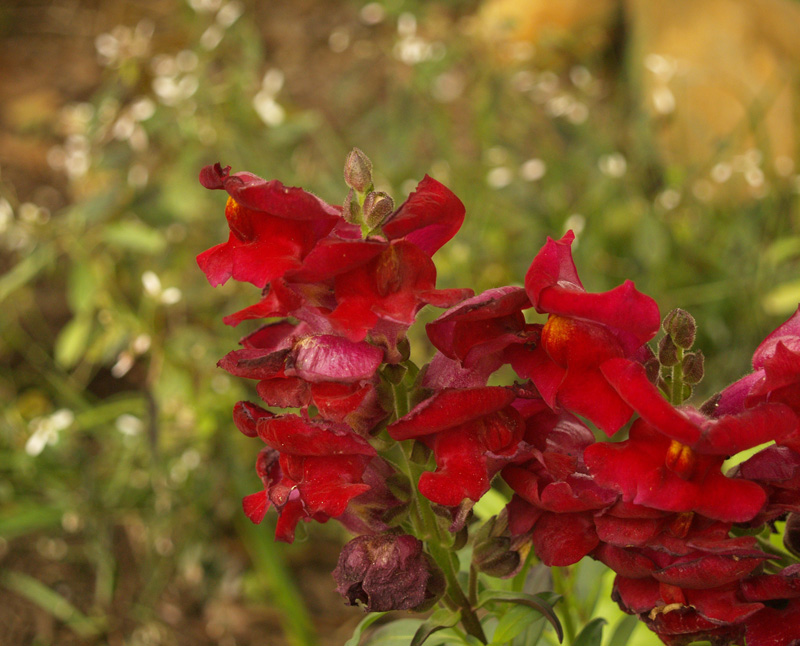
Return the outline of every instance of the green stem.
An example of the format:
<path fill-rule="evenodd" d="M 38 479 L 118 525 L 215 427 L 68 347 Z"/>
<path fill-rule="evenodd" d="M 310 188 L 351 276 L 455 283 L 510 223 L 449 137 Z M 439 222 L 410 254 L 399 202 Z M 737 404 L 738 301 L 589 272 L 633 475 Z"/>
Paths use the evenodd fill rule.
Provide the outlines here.
<path fill-rule="evenodd" d="M 471 606 L 476 606 L 478 601 L 478 572 L 474 565 L 470 565 L 470 570 L 468 588 L 468 598 Z"/>
<path fill-rule="evenodd" d="M 426 499 L 421 495 L 415 485 L 422 469 L 411 461 L 412 442 L 403 442 L 401 446 L 403 458 L 403 469 L 413 488 L 411 519 L 415 535 L 426 544 L 426 548 L 443 572 L 447 584 L 446 599 L 442 601 L 447 607 L 460 609 L 461 613 L 461 622 L 466 632 L 486 644 L 487 640 L 483 629 L 471 602 L 465 594 L 457 578 L 457 558 L 450 549 L 449 542 L 442 534 L 434 513 Z M 409 406 L 406 388 L 402 384 L 393 386 L 395 413 L 398 419 L 407 414 Z"/>
<path fill-rule="evenodd" d="M 677 363 L 672 368 L 671 390 L 670 395 L 670 401 L 673 405 L 677 406 L 683 403 L 683 392 L 684 388 L 682 363 L 683 363 L 684 352 L 683 348 L 677 347 Z"/>
<path fill-rule="evenodd" d="M 567 581 L 560 567 L 552 567 L 551 571 L 553 579 L 553 585 L 555 592 L 559 593 L 563 597 L 565 601 L 574 598 L 572 594 L 571 586 L 568 586 Z M 576 635 L 576 631 L 569 603 L 561 604 L 562 614 L 562 622 L 567 643 L 572 644 Z"/>

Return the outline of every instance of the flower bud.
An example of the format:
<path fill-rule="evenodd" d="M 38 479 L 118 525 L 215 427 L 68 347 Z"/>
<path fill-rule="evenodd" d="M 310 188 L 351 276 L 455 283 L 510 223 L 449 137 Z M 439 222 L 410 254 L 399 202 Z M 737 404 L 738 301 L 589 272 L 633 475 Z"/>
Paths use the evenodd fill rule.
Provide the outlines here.
<path fill-rule="evenodd" d="M 661 365 L 668 367 L 676 365 L 678 362 L 678 358 L 677 354 L 678 350 L 670 335 L 666 335 L 659 341 L 658 348 L 658 359 Z"/>
<path fill-rule="evenodd" d="M 682 363 L 682 370 L 684 382 L 692 385 L 697 384 L 701 381 L 704 375 L 704 355 L 699 351 L 687 353 L 684 357 Z"/>
<path fill-rule="evenodd" d="M 367 192 L 372 186 L 372 163 L 368 157 L 358 148 L 353 148 L 346 160 L 344 174 L 345 183 L 357 192 L 362 194 Z"/>
<path fill-rule="evenodd" d="M 789 514 L 785 525 L 783 541 L 785 547 L 791 552 L 796 555 L 800 555 L 800 514 L 794 512 Z"/>
<path fill-rule="evenodd" d="M 342 217 L 349 223 L 359 225 L 361 224 L 361 215 L 362 211 L 360 207 L 354 190 L 350 189 L 343 203 L 342 210 Z"/>
<path fill-rule="evenodd" d="M 366 195 L 363 205 L 363 216 L 365 224 L 372 230 L 379 228 L 383 223 L 387 216 L 393 212 L 394 208 L 394 201 L 386 192 L 371 192 Z"/>
<path fill-rule="evenodd" d="M 658 359 L 654 357 L 654 358 L 647 360 L 644 364 L 645 369 L 648 381 L 654 384 L 657 384 L 660 376 L 660 369 L 661 365 Z"/>
<path fill-rule="evenodd" d="M 663 329 L 672 339 L 677 346 L 684 349 L 690 349 L 694 343 L 696 334 L 696 323 L 694 318 L 687 311 L 677 308 L 667 314 L 663 321 Z"/>
<path fill-rule="evenodd" d="M 443 594 L 446 586 L 444 576 L 432 558 L 424 552 L 422 542 L 411 535 L 380 534 L 376 535 L 362 535 L 350 541 L 344 546 L 333 574 L 339 592 L 350 605 L 362 604 L 367 612 L 378 612 L 394 610 L 407 610 L 422 611 L 431 607 Z"/>
<path fill-rule="evenodd" d="M 519 552 L 511 549 L 511 538 L 507 525 L 507 518 L 504 513 L 499 518 L 495 516 L 488 520 L 478 531 L 475 536 L 472 561 L 474 566 L 480 571 L 491 576 L 504 578 L 512 576 L 519 570 L 521 559 Z"/>

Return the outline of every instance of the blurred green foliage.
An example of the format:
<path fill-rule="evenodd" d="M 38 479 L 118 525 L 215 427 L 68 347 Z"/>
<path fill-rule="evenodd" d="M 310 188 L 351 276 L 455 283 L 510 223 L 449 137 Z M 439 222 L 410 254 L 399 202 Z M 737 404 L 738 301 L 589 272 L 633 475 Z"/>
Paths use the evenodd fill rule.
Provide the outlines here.
<path fill-rule="evenodd" d="M 464 25 L 476 2 L 361 2 L 288 4 L 164 0 L 158 25 L 147 19 L 97 36 L 96 47 L 105 72 L 94 95 L 62 108 L 59 127 L 64 141 L 47 155 L 52 167 L 70 178 L 70 205 L 56 213 L 16 199 L 12 185 L 0 185 L 3 273 L 0 279 L 0 395 L 4 399 L 0 430 L 0 553 L 5 555 L 0 586 L 49 611 L 68 632 L 36 636 L 37 644 L 64 643 L 66 633 L 86 643 L 180 644 L 180 616 L 199 614 L 207 633 L 191 643 L 235 643 L 221 623 L 191 608 L 224 598 L 257 602 L 269 598 L 289 644 L 336 643 L 337 632 L 318 635 L 288 564 L 305 558 L 304 545 L 274 546 L 269 526 L 255 528 L 242 521 L 238 499 L 259 486 L 251 467 L 259 447 L 238 436 L 229 417 L 233 403 L 255 394 L 214 367 L 243 332 L 223 328 L 220 318 L 254 300 L 255 291 L 239 284 L 212 290 L 196 267 L 194 255 L 227 237 L 222 194 L 205 192 L 196 181 L 200 167 L 216 161 L 312 190 L 334 204 L 345 197 L 340 168 L 351 146 L 361 147 L 374 161 L 378 186 L 400 202 L 426 172 L 447 184 L 467 205 L 467 221 L 458 236 L 436 256 L 441 286 L 482 289 L 520 282 L 545 237 L 576 229 L 575 260 L 588 290 L 605 290 L 629 278 L 659 302 L 664 313 L 677 305 L 693 312 L 701 328 L 697 344 L 707 356 L 706 396 L 748 370 L 749 358 L 760 339 L 793 311 L 800 297 L 797 187 L 769 175 L 761 198 L 730 204 L 695 189 L 709 168 L 664 167 L 629 84 L 625 61 L 602 56 L 559 70 L 540 69 L 530 60 L 501 64 L 492 52 L 466 37 Z M 343 540 L 333 525 L 314 529 L 314 540 Z M 41 564 L 50 562 L 64 565 L 55 575 Z M 598 598 L 595 591 L 584 595 L 592 609 Z M 300 31 L 284 26 L 300 20 Z"/>

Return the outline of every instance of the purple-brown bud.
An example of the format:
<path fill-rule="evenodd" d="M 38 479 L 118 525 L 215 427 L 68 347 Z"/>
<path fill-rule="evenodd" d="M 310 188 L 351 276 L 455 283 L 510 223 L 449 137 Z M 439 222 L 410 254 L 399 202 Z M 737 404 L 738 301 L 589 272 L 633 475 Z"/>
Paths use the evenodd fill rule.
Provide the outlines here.
<path fill-rule="evenodd" d="M 658 359 L 661 365 L 668 367 L 676 365 L 679 362 L 678 357 L 678 349 L 672 338 L 667 334 L 659 341 L 658 348 Z"/>
<path fill-rule="evenodd" d="M 785 547 L 794 554 L 800 555 L 800 514 L 794 512 L 789 514 L 785 525 L 783 541 Z"/>
<path fill-rule="evenodd" d="M 347 185 L 359 193 L 365 193 L 372 187 L 372 163 L 368 157 L 358 148 L 353 148 L 346 160 L 344 172 L 344 178 Z"/>
<path fill-rule="evenodd" d="M 363 205 L 363 218 L 365 223 L 371 230 L 380 227 L 388 216 L 394 211 L 394 201 L 386 192 L 371 192 L 366 195 Z"/>
<path fill-rule="evenodd" d="M 423 543 L 411 535 L 382 534 L 378 535 L 362 535 L 348 542 L 343 549 L 333 575 L 337 583 L 337 590 L 347 601 L 349 605 L 362 605 L 368 613 L 395 610 L 423 611 L 429 609 L 443 594 L 446 586 L 443 574 L 431 557 L 423 551 Z"/>
<path fill-rule="evenodd" d="M 475 535 L 473 553 L 473 565 L 480 571 L 491 576 L 504 578 L 512 576 L 518 571 L 521 564 L 521 557 L 518 551 L 511 549 L 511 536 L 508 530 L 506 514 L 502 514 L 499 518 L 494 516 L 486 522 Z"/>
<path fill-rule="evenodd" d="M 692 315 L 688 312 L 680 308 L 676 308 L 669 312 L 665 317 L 663 321 L 663 329 L 672 339 L 677 346 L 684 349 L 690 349 L 694 343 L 696 334 L 696 322 Z"/>
<path fill-rule="evenodd" d="M 700 350 L 694 352 L 688 353 L 684 356 L 682 363 L 682 370 L 684 382 L 693 385 L 698 384 L 702 379 L 704 375 L 704 356 Z"/>

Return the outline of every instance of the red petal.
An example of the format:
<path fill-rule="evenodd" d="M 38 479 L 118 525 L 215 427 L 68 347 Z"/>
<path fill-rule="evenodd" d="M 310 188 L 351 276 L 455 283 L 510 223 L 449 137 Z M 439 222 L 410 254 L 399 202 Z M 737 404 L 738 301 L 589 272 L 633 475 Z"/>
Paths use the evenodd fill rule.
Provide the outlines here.
<path fill-rule="evenodd" d="M 534 528 L 532 538 L 535 553 L 546 566 L 566 566 L 576 563 L 594 549 L 599 543 L 591 517 L 585 514 L 560 514 L 547 512 L 541 516 Z"/>
<path fill-rule="evenodd" d="M 503 387 L 486 387 L 482 388 L 450 389 L 442 390 L 418 405 L 404 417 L 389 425 L 388 430 L 392 439 L 401 440 L 428 435 L 457 426 L 500 410 L 510 404 L 516 396 L 512 391 Z"/>
<path fill-rule="evenodd" d="M 391 240 L 402 238 L 416 245 L 430 257 L 455 235 L 463 222 L 465 211 L 463 203 L 447 188 L 439 182 L 426 175 L 415 190 L 382 227 L 384 234 Z"/>
<path fill-rule="evenodd" d="M 248 518 L 255 524 L 261 523 L 270 505 L 270 502 L 267 496 L 267 492 L 264 490 L 245 496 L 242 500 L 243 511 Z"/>
<path fill-rule="evenodd" d="M 382 363 L 384 354 L 381 349 L 364 342 L 353 342 L 343 337 L 331 335 L 308 336 L 294 345 L 294 363 L 285 373 L 290 376 L 297 376 L 309 382 L 333 381 L 348 383 L 372 378 Z"/>

